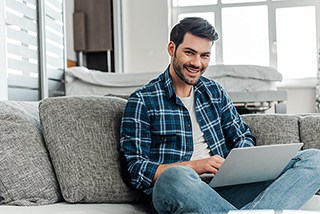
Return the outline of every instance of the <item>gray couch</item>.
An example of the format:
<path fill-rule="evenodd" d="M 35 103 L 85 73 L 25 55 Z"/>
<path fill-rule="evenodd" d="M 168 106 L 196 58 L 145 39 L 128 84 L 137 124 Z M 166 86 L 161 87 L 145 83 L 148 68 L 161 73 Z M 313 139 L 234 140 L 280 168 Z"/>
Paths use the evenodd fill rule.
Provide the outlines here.
<path fill-rule="evenodd" d="M 71 97 L 50 98 L 37 102 L 0 101 L 0 205 L 0 214 L 15 213 L 65 213 L 88 213 L 92 214 L 109 213 L 150 213 L 150 208 L 143 195 L 125 185 L 120 172 L 119 135 L 120 123 L 126 100 L 118 97 L 102 96 L 69 96 Z M 320 148 L 320 115 L 315 114 L 303 115 L 257 114 L 253 115 L 243 115 L 243 119 L 248 123 L 256 137 L 259 145 L 268 144 L 304 142 L 303 149 L 312 148 Z M 320 210 L 320 196 L 315 196 L 302 208 L 306 210 Z"/>

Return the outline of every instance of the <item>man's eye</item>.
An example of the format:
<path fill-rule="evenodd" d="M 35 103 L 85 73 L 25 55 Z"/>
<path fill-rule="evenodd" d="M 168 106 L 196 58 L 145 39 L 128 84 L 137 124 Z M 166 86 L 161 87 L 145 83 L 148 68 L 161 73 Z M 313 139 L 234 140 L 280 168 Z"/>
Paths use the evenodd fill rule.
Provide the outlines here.
<path fill-rule="evenodd" d="M 186 51 L 186 53 L 185 51 L 186 55 L 190 55 L 194 54 L 190 51 Z"/>
<path fill-rule="evenodd" d="M 205 59 L 211 58 L 210 57 L 210 55 L 208 54 L 201 56 Z"/>

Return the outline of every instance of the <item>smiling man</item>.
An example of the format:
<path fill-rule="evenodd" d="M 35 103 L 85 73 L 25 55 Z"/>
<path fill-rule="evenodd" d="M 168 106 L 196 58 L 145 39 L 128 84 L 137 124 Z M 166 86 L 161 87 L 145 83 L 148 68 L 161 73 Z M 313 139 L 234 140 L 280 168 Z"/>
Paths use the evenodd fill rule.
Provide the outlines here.
<path fill-rule="evenodd" d="M 226 213 L 230 210 L 243 209 L 297 209 L 307 201 L 320 187 L 320 182 L 313 178 L 320 172 L 318 164 L 320 160 L 319 151 L 303 151 L 289 164 L 279 180 L 217 188 L 211 188 L 201 176 L 205 173 L 217 173 L 231 149 L 238 147 L 255 146 L 255 139 L 249 128 L 242 120 L 224 89 L 216 82 L 202 76 L 209 64 L 212 47 L 218 36 L 213 26 L 203 19 L 193 17 L 184 19 L 171 30 L 168 52 L 171 58 L 170 65 L 160 76 L 132 94 L 128 101 L 122 120 L 120 145 L 126 159 L 126 170 L 130 174 L 131 186 L 136 189 L 143 191 L 151 197 L 153 205 L 158 213 Z M 310 170 L 304 171 L 306 164 Z M 294 199 L 288 197 L 294 195 Z"/>

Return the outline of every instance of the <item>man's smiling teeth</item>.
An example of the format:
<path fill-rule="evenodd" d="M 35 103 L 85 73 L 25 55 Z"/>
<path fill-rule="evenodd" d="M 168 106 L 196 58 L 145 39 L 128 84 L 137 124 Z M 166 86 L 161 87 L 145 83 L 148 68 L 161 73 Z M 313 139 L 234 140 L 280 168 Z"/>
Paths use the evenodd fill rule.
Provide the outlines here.
<path fill-rule="evenodd" d="M 194 69 L 186 67 L 186 68 L 189 72 L 196 73 L 198 72 L 198 69 Z"/>

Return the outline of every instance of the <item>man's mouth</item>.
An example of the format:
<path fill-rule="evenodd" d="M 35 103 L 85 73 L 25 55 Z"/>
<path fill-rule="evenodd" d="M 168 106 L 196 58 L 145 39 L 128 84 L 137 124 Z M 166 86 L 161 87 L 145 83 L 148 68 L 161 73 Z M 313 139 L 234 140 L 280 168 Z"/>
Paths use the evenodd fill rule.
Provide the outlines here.
<path fill-rule="evenodd" d="M 196 73 L 200 71 L 201 69 L 200 68 L 196 68 L 188 66 L 185 66 L 185 69 L 190 72 L 192 73 Z"/>

